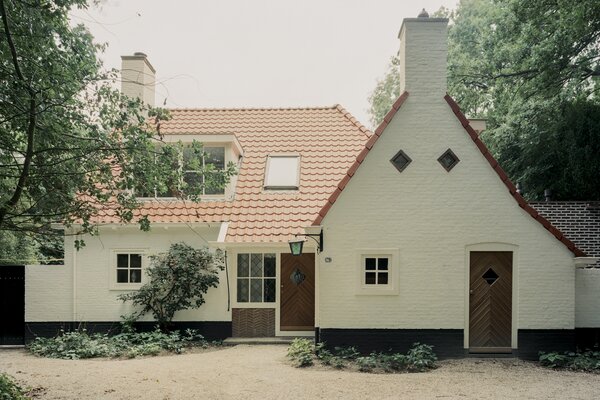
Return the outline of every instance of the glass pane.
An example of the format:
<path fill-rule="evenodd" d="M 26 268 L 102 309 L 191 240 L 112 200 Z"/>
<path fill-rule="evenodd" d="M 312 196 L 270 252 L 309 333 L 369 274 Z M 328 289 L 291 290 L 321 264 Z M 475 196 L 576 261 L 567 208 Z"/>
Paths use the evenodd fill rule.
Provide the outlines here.
<path fill-rule="evenodd" d="M 126 269 L 118 269 L 117 272 L 117 283 L 128 283 L 128 270 Z"/>
<path fill-rule="evenodd" d="M 263 284 L 263 280 L 261 279 L 251 279 L 250 301 L 253 302 L 262 302 Z"/>
<path fill-rule="evenodd" d="M 250 272 L 252 277 L 263 277 L 263 273 L 262 254 L 251 254 L 251 261 Z"/>
<path fill-rule="evenodd" d="M 197 171 L 201 170 L 202 166 L 202 159 L 200 150 L 196 150 L 191 146 L 185 146 L 182 151 L 183 161 L 183 170 L 193 170 Z"/>
<path fill-rule="evenodd" d="M 224 194 L 225 190 L 225 183 L 224 176 L 219 173 L 211 173 L 206 175 L 206 180 L 205 184 L 204 193 L 208 195 L 211 194 Z"/>
<path fill-rule="evenodd" d="M 378 261 L 378 269 L 381 270 L 388 270 L 388 258 L 379 258 Z"/>
<path fill-rule="evenodd" d="M 130 270 L 130 282 L 133 283 L 141 283 L 141 269 L 134 269 Z"/>
<path fill-rule="evenodd" d="M 237 301 L 240 302 L 248 302 L 249 298 L 249 280 L 247 279 L 238 279 L 237 282 Z"/>
<path fill-rule="evenodd" d="M 187 185 L 188 190 L 192 188 L 198 190 L 199 186 L 200 188 L 202 184 L 202 176 L 200 173 L 196 172 L 185 172 L 183 175 L 184 181 Z"/>
<path fill-rule="evenodd" d="M 275 286 L 276 280 L 274 279 L 265 279 L 264 282 L 264 302 L 275 302 L 276 290 L 276 284 Z"/>
<path fill-rule="evenodd" d="M 141 255 L 139 254 L 130 254 L 130 262 L 129 267 L 132 268 L 141 268 Z"/>
<path fill-rule="evenodd" d="M 382 272 L 378 273 L 378 284 L 388 284 L 388 273 L 386 272 Z"/>
<path fill-rule="evenodd" d="M 237 273 L 238 277 L 248 277 L 249 275 L 249 254 L 238 254 L 237 269 Z"/>
<path fill-rule="evenodd" d="M 275 277 L 276 275 L 276 261 L 275 254 L 265 254 L 264 257 L 264 276 L 267 277 Z"/>
<path fill-rule="evenodd" d="M 375 270 L 376 268 L 376 259 L 374 258 L 366 258 L 365 261 L 365 269 L 368 270 Z"/>
<path fill-rule="evenodd" d="M 367 272 L 365 275 L 365 283 L 368 284 L 375 284 L 376 282 L 376 273 L 372 272 Z"/>
<path fill-rule="evenodd" d="M 266 177 L 265 186 L 269 187 L 296 188 L 298 187 L 299 156 L 269 156 L 268 161 L 268 169 L 266 173 Z"/>
<path fill-rule="evenodd" d="M 118 254 L 117 257 L 117 268 L 128 268 L 128 254 Z"/>
<path fill-rule="evenodd" d="M 204 147 L 205 157 L 205 164 L 212 164 L 216 170 L 221 170 L 225 168 L 225 151 L 224 147 Z"/>

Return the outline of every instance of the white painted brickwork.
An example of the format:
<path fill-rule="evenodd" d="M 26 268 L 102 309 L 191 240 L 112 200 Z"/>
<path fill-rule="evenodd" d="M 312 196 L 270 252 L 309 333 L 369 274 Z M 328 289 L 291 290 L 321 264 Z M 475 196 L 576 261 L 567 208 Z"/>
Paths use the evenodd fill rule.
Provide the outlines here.
<path fill-rule="evenodd" d="M 518 264 L 513 266 L 518 329 L 570 329 L 574 327 L 575 275 L 572 252 L 521 209 L 467 134 L 443 98 L 444 90 L 423 91 L 415 88 L 371 151 L 324 219 L 325 250 L 319 256 L 319 327 L 324 328 L 465 328 L 468 305 L 468 267 L 466 246 L 481 243 L 504 243 L 518 246 Z M 398 248 L 400 257 L 398 280 L 399 294 L 387 296 L 357 295 L 357 249 Z M 418 65 L 407 62 L 406 71 L 415 74 L 408 82 L 427 82 L 429 77 L 439 78 L 446 66 L 434 57 L 433 62 L 423 63 L 428 47 L 438 47 L 441 29 L 436 22 L 412 22 L 404 27 L 419 26 L 418 34 L 412 36 L 411 53 Z M 448 173 L 436 160 L 450 147 L 461 161 Z M 389 161 L 402 148 L 413 162 L 400 174 Z M 324 263 L 324 257 L 332 257 L 332 263 Z M 426 35 L 422 27 L 429 28 L 430 36 Z"/>
<path fill-rule="evenodd" d="M 84 237 L 87 246 L 76 253 L 76 311 L 73 315 L 73 237 L 67 238 L 65 245 L 65 266 L 28 266 L 26 272 L 26 322 L 66 321 L 120 321 L 120 316 L 131 312 L 131 307 L 124 304 L 116 297 L 125 291 L 111 289 L 113 270 L 110 265 L 111 259 L 111 251 L 115 249 L 148 249 L 148 254 L 163 252 L 167 250 L 172 243 L 183 241 L 197 248 L 208 245 L 205 241 L 213 241 L 218 238 L 219 224 L 214 227 L 194 227 L 195 233 L 187 226 L 166 229 L 154 224 L 150 232 L 141 232 L 137 226 L 123 227 L 113 230 L 109 228 L 102 229 L 99 237 Z M 231 321 L 231 314 L 227 309 L 227 288 L 224 270 L 220 275 L 221 283 L 218 288 L 210 288 L 205 298 L 207 302 L 196 310 L 189 310 L 177 312 L 175 320 L 194 321 Z"/>
<path fill-rule="evenodd" d="M 576 272 L 576 305 L 575 326 L 579 328 L 596 328 L 600 327 L 600 268 L 594 268 L 592 269 L 578 269 Z"/>

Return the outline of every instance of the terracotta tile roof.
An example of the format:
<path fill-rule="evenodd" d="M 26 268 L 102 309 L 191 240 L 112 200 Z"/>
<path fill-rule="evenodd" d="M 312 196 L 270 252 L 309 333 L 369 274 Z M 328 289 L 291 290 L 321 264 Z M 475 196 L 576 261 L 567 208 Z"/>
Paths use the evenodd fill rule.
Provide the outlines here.
<path fill-rule="evenodd" d="M 529 203 L 535 210 L 547 219 L 588 255 L 594 257 L 600 257 L 600 202 L 572 201 L 542 201 Z M 600 268 L 600 261 L 597 261 L 592 267 Z"/>
<path fill-rule="evenodd" d="M 313 108 L 229 109 L 171 109 L 171 120 L 160 123 L 161 134 L 234 134 L 244 149 L 244 157 L 238 175 L 238 180 L 233 201 L 210 201 L 200 202 L 156 200 L 146 201 L 136 213 L 134 220 L 145 214 L 153 223 L 168 223 L 229 222 L 226 242 L 286 242 L 294 233 L 303 233 L 303 228 L 310 225 L 369 138 L 372 134 L 340 105 L 329 107 Z M 301 153 L 300 188 L 296 191 L 263 191 L 265 165 L 268 154 L 278 152 Z M 119 222 L 113 210 L 104 210 L 95 222 L 102 224 Z"/>
<path fill-rule="evenodd" d="M 477 147 L 506 186 L 519 205 L 578 257 L 583 257 L 587 255 L 581 250 L 546 219 L 530 206 L 518 192 L 515 186 L 506 174 L 481 140 L 476 132 L 470 125 L 469 121 L 461 111 L 457 103 L 446 93 L 445 99 L 458 119 Z M 355 162 L 349 168 L 338 184 L 337 188 L 329 198 L 319 212 L 317 217 L 313 220 L 313 225 L 319 225 L 359 167 L 372 147 L 384 131 L 396 113 L 400 108 L 408 96 L 408 92 L 404 92 L 395 102 L 376 131 L 356 158 Z"/>

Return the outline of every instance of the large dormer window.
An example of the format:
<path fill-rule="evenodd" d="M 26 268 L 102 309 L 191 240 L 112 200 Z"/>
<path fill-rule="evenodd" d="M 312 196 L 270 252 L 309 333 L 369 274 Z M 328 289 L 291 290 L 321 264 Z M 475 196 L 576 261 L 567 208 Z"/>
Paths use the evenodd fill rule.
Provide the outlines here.
<path fill-rule="evenodd" d="M 300 168 L 300 155 L 287 155 L 270 155 L 267 157 L 264 188 L 267 190 L 296 190 L 299 188 Z"/>

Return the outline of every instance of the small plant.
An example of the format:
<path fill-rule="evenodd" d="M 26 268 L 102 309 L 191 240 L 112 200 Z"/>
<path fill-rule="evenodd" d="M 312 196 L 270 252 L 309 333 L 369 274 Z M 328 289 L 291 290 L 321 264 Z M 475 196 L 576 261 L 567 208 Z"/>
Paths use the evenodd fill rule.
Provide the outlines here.
<path fill-rule="evenodd" d="M 336 356 L 345 360 L 354 360 L 360 356 L 360 352 L 354 347 L 334 347 L 334 352 Z"/>
<path fill-rule="evenodd" d="M 356 358 L 356 363 L 360 372 L 370 372 L 378 366 L 378 359 L 377 355 L 371 355 L 369 356 Z"/>
<path fill-rule="evenodd" d="M 545 367 L 556 369 L 566 369 L 575 371 L 600 372 L 600 351 L 588 351 L 582 352 L 568 352 L 562 353 L 555 352 L 545 353 L 541 352 L 539 359 L 541 365 Z"/>
<path fill-rule="evenodd" d="M 8 375 L 4 373 L 0 373 L 0 400 L 27 400 L 28 398 L 24 390 Z"/>
<path fill-rule="evenodd" d="M 300 367 L 304 367 L 313 365 L 313 360 L 315 352 L 315 346 L 311 340 L 305 339 L 295 338 L 292 342 L 288 349 L 287 355 L 293 362 L 296 366 Z"/>
<path fill-rule="evenodd" d="M 433 351 L 433 347 L 425 344 L 421 344 L 417 342 L 413 344 L 413 346 L 408 352 L 406 358 L 406 363 L 408 370 L 413 371 L 420 372 L 435 368 L 435 362 L 437 361 L 437 357 Z"/>

